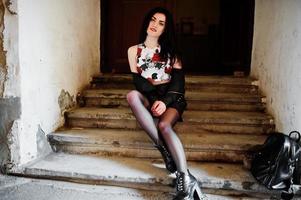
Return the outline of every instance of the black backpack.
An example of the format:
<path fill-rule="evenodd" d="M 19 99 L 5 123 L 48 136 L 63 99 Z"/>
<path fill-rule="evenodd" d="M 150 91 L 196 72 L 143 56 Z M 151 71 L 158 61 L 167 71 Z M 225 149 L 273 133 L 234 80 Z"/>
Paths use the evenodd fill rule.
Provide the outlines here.
<path fill-rule="evenodd" d="M 297 131 L 292 131 L 288 136 L 282 133 L 276 132 L 270 135 L 260 149 L 255 153 L 251 163 L 251 172 L 257 181 L 265 186 L 271 190 L 282 190 L 281 197 L 288 200 L 293 198 L 294 194 L 293 185 L 296 184 L 300 184 L 300 161 L 301 147 L 299 143 L 300 137 L 300 133 Z M 293 137 L 294 134 L 298 137 Z"/>

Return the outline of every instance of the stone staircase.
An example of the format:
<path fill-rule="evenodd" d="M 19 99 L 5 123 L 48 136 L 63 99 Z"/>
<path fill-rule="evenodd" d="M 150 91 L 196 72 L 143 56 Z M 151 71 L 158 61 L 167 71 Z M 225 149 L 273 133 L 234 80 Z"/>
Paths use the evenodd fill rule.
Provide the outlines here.
<path fill-rule="evenodd" d="M 133 88 L 130 75 L 101 75 L 92 79 L 90 87 L 82 92 L 78 102 L 80 106 L 70 111 L 65 113 L 66 125 L 48 136 L 49 141 L 52 146 L 54 153 L 38 161 L 23 167 L 18 173 L 26 176 L 61 180 L 93 184 L 101 184 L 161 192 L 165 194 L 173 191 L 175 174 L 168 174 L 164 167 L 159 153 L 153 146 L 151 141 L 138 125 L 125 99 L 126 93 Z M 269 197 L 273 194 L 257 184 L 243 163 L 256 147 L 264 142 L 268 133 L 274 130 L 274 123 L 272 117 L 265 113 L 265 100 L 258 91 L 257 81 L 248 78 L 209 76 L 186 76 L 186 98 L 188 102 L 188 108 L 183 115 L 184 121 L 176 124 L 175 129 L 183 143 L 191 171 L 198 179 L 204 191 L 211 194 L 209 199 L 218 199 L 217 195 L 225 195 L 220 199 L 240 199 L 249 198 L 261 199 Z M 169 199 L 163 196 L 156 199 Z"/>

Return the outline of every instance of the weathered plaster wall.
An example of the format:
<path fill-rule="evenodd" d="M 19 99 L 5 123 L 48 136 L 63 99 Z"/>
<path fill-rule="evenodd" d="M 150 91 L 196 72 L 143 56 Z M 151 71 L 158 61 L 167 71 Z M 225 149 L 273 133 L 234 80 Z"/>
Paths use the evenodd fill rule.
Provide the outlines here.
<path fill-rule="evenodd" d="M 3 0 L 5 7 L 4 23 L 3 38 L 3 46 L 6 57 L 5 56 L 6 61 L 2 63 L 6 63 L 6 70 L 5 81 L 3 85 L 3 97 L 7 98 L 10 97 L 21 97 L 20 87 L 21 77 L 19 63 L 19 46 L 18 23 L 17 4 L 18 0 Z"/>
<path fill-rule="evenodd" d="M 287 133 L 292 130 L 297 130 L 301 131 L 301 47 L 301 0 L 290 0 L 286 1 L 280 0 L 256 0 L 254 33 L 251 75 L 259 79 L 261 88 L 263 92 L 267 97 L 267 101 L 268 111 L 275 117 L 276 127 L 277 131 L 283 131 Z"/>
<path fill-rule="evenodd" d="M 14 164 L 19 161 L 19 138 L 18 136 L 20 129 L 19 125 L 21 112 L 20 93 L 20 75 L 18 53 L 18 25 L 17 4 L 17 0 L 4 0 L 0 2 L 0 170 L 4 172 Z"/>
<path fill-rule="evenodd" d="M 16 127 L 15 123 L 18 118 L 20 118 L 21 111 L 20 110 L 21 106 L 20 105 L 20 98 L 0 98 L 0 164 L 1 168 L 0 171 L 4 173 L 7 169 L 11 168 L 11 163 L 13 163 L 13 161 L 18 161 L 19 159 L 18 155 L 19 153 L 18 148 L 16 148 L 12 149 L 11 147 L 12 143 L 16 143 L 14 145 L 18 146 L 18 142 L 17 131 L 13 131 L 17 128 Z"/>
<path fill-rule="evenodd" d="M 5 8 L 3 4 L 0 4 L 0 97 L 3 97 L 4 89 L 4 85 L 6 78 L 7 71 L 6 58 L 5 52 L 3 46 L 4 36 L 3 38 L 4 22 Z"/>
<path fill-rule="evenodd" d="M 75 98 L 77 93 L 82 90 L 84 86 L 88 85 L 91 77 L 99 72 L 99 66 L 100 8 L 100 0 L 19 0 L 18 6 L 19 22 L 19 33 L 21 80 L 21 97 L 22 112 L 21 116 L 22 128 L 20 135 L 21 164 L 28 162 L 48 152 L 49 148 L 46 138 L 47 134 L 55 130 L 63 124 L 63 111 L 75 105 Z"/>

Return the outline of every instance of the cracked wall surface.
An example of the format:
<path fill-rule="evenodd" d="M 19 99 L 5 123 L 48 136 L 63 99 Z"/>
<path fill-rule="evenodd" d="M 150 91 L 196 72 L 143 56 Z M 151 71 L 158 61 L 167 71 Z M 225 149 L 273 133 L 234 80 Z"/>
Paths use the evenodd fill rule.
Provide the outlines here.
<path fill-rule="evenodd" d="M 42 157 L 48 154 L 52 151 L 50 146 L 49 145 L 47 138 L 47 134 L 44 131 L 40 125 L 38 125 L 38 130 L 36 134 L 37 147 L 37 151 L 38 153 L 37 157 Z"/>
<path fill-rule="evenodd" d="M 0 97 L 3 97 L 4 89 L 4 83 L 6 79 L 7 75 L 7 71 L 6 58 L 4 49 L 3 45 L 4 41 L 3 29 L 4 31 L 4 17 L 5 11 L 4 6 L 1 2 L 0 7 Z"/>
<path fill-rule="evenodd" d="M 64 124 L 64 111 L 75 106 L 75 100 L 76 94 L 89 84 L 92 76 L 99 73 L 100 53 L 100 0 L 91 0 L 87 1 L 83 0 L 20 0 L 18 3 L 19 27 L 19 50 L 21 82 L 21 96 L 22 113 L 21 117 L 22 131 L 20 134 L 20 150 L 21 154 L 20 163 L 24 164 L 33 160 L 46 153 L 49 145 L 46 141 L 47 135 L 53 132 Z"/>
<path fill-rule="evenodd" d="M 52 132 L 64 124 L 63 112 L 75 105 L 75 95 L 90 83 L 91 77 L 99 73 L 100 53 L 100 0 L 90 0 L 89 2 L 81 0 L 1 0 L 0 5 L 0 119 L 0 137 L 1 141 L 0 158 L 0 168 L 15 171 L 21 165 L 31 161 L 50 152 L 50 148 L 47 139 L 47 134 Z"/>
<path fill-rule="evenodd" d="M 20 105 L 20 98 L 13 98 L 3 99 L 4 98 L 0 99 L 0 160 L 1 172 L 5 172 L 7 167 L 11 162 L 11 153 L 15 152 L 11 152 L 10 145 L 11 137 L 13 137 L 14 136 L 10 135 L 15 120 L 19 119 L 21 114 Z"/>
<path fill-rule="evenodd" d="M 284 1 L 280 0 L 256 0 L 254 33 L 251 75 L 260 80 L 260 88 L 267 98 L 267 104 L 268 112 L 272 114 L 275 119 L 276 129 L 283 132 L 288 133 L 293 130 L 297 130 L 301 131 L 301 105 L 300 101 L 301 97 L 301 16 L 301 1 L 297 0 Z"/>
<path fill-rule="evenodd" d="M 64 90 L 62 90 L 58 99 L 58 101 L 60 109 L 61 114 L 63 117 L 64 112 L 74 107 L 75 107 L 76 104 L 75 99 L 73 94 L 71 97 L 70 93 Z"/>

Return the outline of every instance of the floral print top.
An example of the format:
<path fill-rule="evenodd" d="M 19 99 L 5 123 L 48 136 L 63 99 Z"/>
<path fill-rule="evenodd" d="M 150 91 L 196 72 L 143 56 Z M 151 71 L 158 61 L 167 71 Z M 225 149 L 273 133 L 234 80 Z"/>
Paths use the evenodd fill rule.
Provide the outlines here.
<path fill-rule="evenodd" d="M 161 59 L 159 54 L 160 52 L 160 46 L 157 47 L 153 49 L 146 47 L 144 43 L 138 45 L 137 54 L 137 70 L 140 75 L 145 78 L 151 82 L 165 81 L 169 81 L 171 79 L 171 75 L 172 67 L 170 64 L 170 59 L 164 60 Z"/>

